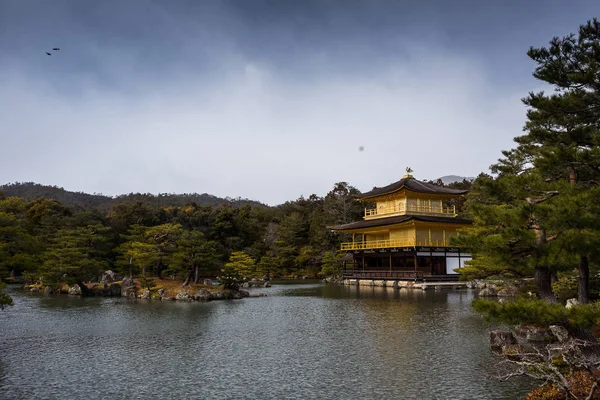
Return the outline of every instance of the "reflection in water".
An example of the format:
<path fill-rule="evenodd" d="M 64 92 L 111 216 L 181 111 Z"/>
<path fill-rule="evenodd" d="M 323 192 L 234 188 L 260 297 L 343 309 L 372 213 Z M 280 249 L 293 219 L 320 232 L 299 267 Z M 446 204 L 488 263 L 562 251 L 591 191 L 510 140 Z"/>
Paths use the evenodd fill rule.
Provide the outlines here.
<path fill-rule="evenodd" d="M 269 297 L 206 303 L 135 301 L 123 299 L 48 297 L 12 291 L 16 305 L 0 313 L 0 397 L 10 399 L 33 398 L 121 398 L 146 396 L 172 398 L 254 398 L 269 399 L 300 398 L 362 399 L 366 398 L 473 399 L 519 398 L 529 390 L 526 382 L 509 383 L 486 379 L 487 372 L 495 361 L 490 353 L 485 322 L 470 311 L 471 293 L 466 291 L 426 291 L 372 287 L 295 284 L 255 290 L 267 293 Z"/>

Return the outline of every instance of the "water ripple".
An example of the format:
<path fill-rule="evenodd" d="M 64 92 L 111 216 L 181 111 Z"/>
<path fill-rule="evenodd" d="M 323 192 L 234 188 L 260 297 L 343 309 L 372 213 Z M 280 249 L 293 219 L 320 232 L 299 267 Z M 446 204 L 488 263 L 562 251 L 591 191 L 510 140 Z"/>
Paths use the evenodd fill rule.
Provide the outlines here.
<path fill-rule="evenodd" d="M 363 399 L 367 398 L 446 399 L 501 399 L 522 397 L 530 388 L 527 382 L 501 382 L 486 378 L 494 363 L 487 341 L 488 326 L 470 310 L 471 295 L 467 292 L 433 292 L 312 285 L 287 286 L 262 289 L 270 297 L 210 303 L 139 302 L 120 299 L 48 297 L 12 291 L 16 305 L 0 312 L 0 399 L 54 399 L 59 398 L 116 399 L 151 396 L 157 398 Z"/>

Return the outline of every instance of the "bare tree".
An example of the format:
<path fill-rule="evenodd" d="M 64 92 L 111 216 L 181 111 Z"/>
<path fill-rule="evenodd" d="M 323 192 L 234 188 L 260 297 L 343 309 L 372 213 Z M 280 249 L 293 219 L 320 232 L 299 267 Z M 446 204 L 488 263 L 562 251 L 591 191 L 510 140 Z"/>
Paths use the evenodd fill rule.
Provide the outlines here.
<path fill-rule="evenodd" d="M 592 400 L 600 384 L 600 375 L 597 371 L 600 367 L 600 358 L 598 354 L 598 344 L 590 341 L 578 339 L 570 339 L 560 343 L 553 343 L 541 346 L 514 346 L 512 350 L 500 364 L 511 371 L 502 375 L 498 379 L 505 380 L 520 376 L 525 376 L 540 381 L 546 384 L 553 384 L 563 392 L 566 399 L 585 400 Z M 586 392 L 574 387 L 572 377 L 577 373 L 582 373 L 589 377 L 592 386 Z"/>

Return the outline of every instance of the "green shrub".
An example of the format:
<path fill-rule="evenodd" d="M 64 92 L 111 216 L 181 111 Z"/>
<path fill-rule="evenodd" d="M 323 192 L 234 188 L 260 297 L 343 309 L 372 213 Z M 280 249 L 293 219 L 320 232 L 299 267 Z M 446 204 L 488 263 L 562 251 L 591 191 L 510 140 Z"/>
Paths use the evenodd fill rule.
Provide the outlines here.
<path fill-rule="evenodd" d="M 545 301 L 537 299 L 533 299 L 519 298 L 514 301 L 501 303 L 489 300 L 477 299 L 473 301 L 473 307 L 475 311 L 482 314 L 488 319 L 494 320 L 513 325 L 522 324 L 531 324 L 545 326 L 553 324 L 567 324 L 573 327 L 582 328 L 589 328 L 600 321 L 600 303 L 592 303 L 573 307 L 568 309 L 559 303 L 549 303 Z"/>
<path fill-rule="evenodd" d="M 577 298 L 578 294 L 578 279 L 576 273 L 569 273 L 561 274 L 557 282 L 553 283 L 552 286 L 553 291 L 557 298 L 563 303 L 565 303 L 567 299 L 573 298 Z"/>

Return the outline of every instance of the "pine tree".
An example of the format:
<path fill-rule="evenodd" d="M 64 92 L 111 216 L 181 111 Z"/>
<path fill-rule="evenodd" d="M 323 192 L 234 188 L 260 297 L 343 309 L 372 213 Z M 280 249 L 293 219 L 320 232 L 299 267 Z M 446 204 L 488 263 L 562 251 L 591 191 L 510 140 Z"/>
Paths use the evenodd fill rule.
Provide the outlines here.
<path fill-rule="evenodd" d="M 327 276 L 335 278 L 339 278 L 341 274 L 342 270 L 342 263 L 341 259 L 343 256 L 343 254 L 337 254 L 332 251 L 328 251 L 330 252 L 326 252 L 322 259 L 321 272 L 322 276 Z"/>
<path fill-rule="evenodd" d="M 526 171 L 519 174 L 501 174 L 497 179 L 481 175 L 475 182 L 466 204 L 468 212 L 474 221 L 473 227 L 465 230 L 454 240 L 455 244 L 463 247 L 474 255 L 474 260 L 466 269 L 466 277 L 479 277 L 492 275 L 509 276 L 527 276 L 533 272 L 540 297 L 550 302 L 557 302 L 551 287 L 552 260 L 558 249 L 554 243 L 556 236 L 548 227 L 548 216 L 552 211 L 552 203 L 558 192 L 533 171 Z"/>
<path fill-rule="evenodd" d="M 50 240 L 50 244 L 44 254 L 43 275 L 44 281 L 55 284 L 63 282 L 70 283 L 77 283 L 80 287 L 83 295 L 90 295 L 84 283 L 100 275 L 108 265 L 107 260 L 108 252 L 104 245 L 107 240 L 107 235 L 109 228 L 99 225 L 91 225 L 86 227 L 70 228 L 64 228 L 57 231 Z"/>
<path fill-rule="evenodd" d="M 537 65 L 533 77 L 554 86 L 555 92 L 549 95 L 543 92 L 531 93 L 523 101 L 529 108 L 527 113 L 526 134 L 515 139 L 518 145 L 514 152 L 521 154 L 548 180 L 568 182 L 573 185 L 571 208 L 580 205 L 581 209 L 569 214 L 576 219 L 582 214 L 590 215 L 586 210 L 587 204 L 575 200 L 580 195 L 592 202 L 598 202 L 599 197 L 582 194 L 600 184 L 600 23 L 596 18 L 579 27 L 578 35 L 573 34 L 560 38 L 553 38 L 548 47 L 530 48 L 528 55 Z M 579 301 L 588 302 L 589 270 L 589 258 L 597 247 L 600 213 L 592 220 L 580 221 L 581 228 L 590 230 L 578 240 L 570 240 L 570 249 L 579 255 Z M 572 228 L 570 219 L 565 218 L 562 222 L 565 231 Z M 557 229 L 560 223 L 556 219 Z"/>
<path fill-rule="evenodd" d="M 215 270 L 220 264 L 220 256 L 223 252 L 221 245 L 215 241 L 207 241 L 202 232 L 185 230 L 182 234 L 177 242 L 177 249 L 172 257 L 172 269 L 184 275 L 185 279 L 182 286 L 188 285 L 192 280 L 197 284 L 202 273 L 209 273 Z"/>
<path fill-rule="evenodd" d="M 256 268 L 255 261 L 246 253 L 242 251 L 233 252 L 230 257 L 228 262 L 224 265 L 221 271 L 221 282 L 223 282 L 225 288 L 237 289 L 241 283 L 248 279 L 252 278 L 256 276 Z"/>

